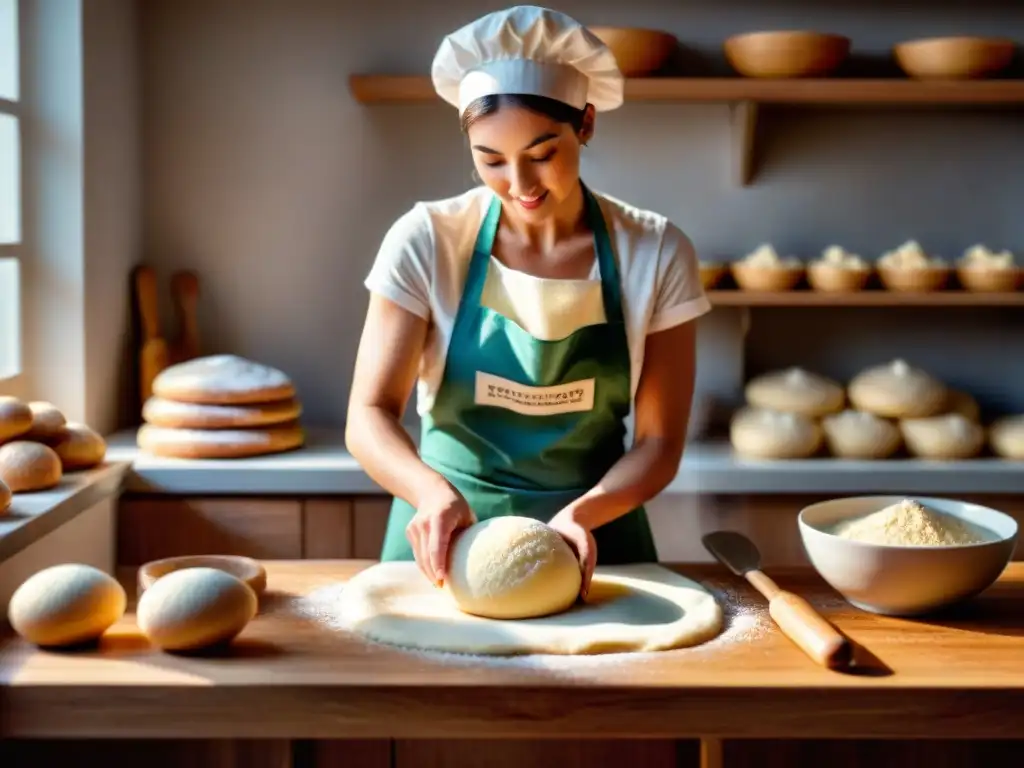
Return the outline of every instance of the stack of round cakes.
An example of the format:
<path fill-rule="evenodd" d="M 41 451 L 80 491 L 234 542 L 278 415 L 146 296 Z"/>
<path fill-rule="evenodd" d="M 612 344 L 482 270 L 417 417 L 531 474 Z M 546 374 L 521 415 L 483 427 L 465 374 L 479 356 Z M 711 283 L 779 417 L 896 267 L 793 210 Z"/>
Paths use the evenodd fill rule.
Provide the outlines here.
<path fill-rule="evenodd" d="M 238 458 L 283 452 L 300 447 L 304 444 L 304 432 L 299 422 L 301 409 L 292 380 L 279 370 L 229 353 L 200 357 L 168 367 L 153 380 L 153 394 L 143 406 L 142 415 L 144 423 L 137 432 L 137 444 L 143 451 L 160 456 L 191 459 Z"/>

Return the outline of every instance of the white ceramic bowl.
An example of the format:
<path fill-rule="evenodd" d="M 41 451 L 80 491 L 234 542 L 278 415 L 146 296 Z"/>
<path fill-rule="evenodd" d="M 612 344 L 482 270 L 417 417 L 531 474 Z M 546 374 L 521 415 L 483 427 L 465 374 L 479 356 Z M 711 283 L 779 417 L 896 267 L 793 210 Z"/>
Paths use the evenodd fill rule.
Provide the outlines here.
<path fill-rule="evenodd" d="M 804 548 L 811 563 L 823 579 L 855 607 L 875 613 L 897 616 L 915 616 L 927 614 L 965 600 L 985 590 L 998 578 L 1012 557 L 1017 540 L 1018 524 L 1009 515 L 981 505 L 949 499 L 911 496 L 869 496 L 843 498 L 817 503 L 803 509 L 798 516 L 798 525 Z M 986 529 L 993 534 L 991 542 L 962 546 L 893 546 L 846 540 L 827 531 L 843 520 L 870 514 L 905 499 L 909 497 L 926 507 L 955 516 Z"/>

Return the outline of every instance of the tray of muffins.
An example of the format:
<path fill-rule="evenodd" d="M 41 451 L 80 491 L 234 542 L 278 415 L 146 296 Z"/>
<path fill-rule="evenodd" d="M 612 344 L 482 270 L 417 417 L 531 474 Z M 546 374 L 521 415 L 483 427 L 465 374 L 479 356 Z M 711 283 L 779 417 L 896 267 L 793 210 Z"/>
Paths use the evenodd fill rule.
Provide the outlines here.
<path fill-rule="evenodd" d="M 948 291 L 965 291 L 973 293 L 1008 293 L 1020 291 L 1024 283 L 1024 273 L 1011 251 L 1004 249 L 996 251 L 981 243 L 968 247 L 958 259 L 952 260 L 928 252 L 914 239 L 882 254 L 873 262 L 838 245 L 829 245 L 817 258 L 807 261 L 792 255 L 781 254 L 770 244 L 764 243 L 739 260 L 720 262 L 702 261 L 699 267 L 704 290 L 780 293 L 807 291 L 832 294 L 850 294 L 865 291 L 886 291 L 903 294 Z"/>
<path fill-rule="evenodd" d="M 1024 414 L 1004 415 L 985 425 L 979 406 L 972 394 L 952 388 L 931 373 L 900 358 L 863 369 L 845 384 L 799 366 L 766 372 L 749 380 L 744 389 L 745 403 L 730 415 L 729 438 L 735 456 L 756 459 L 805 459 L 813 457 L 866 460 L 901 458 L 959 461 L 989 456 L 1024 462 Z"/>

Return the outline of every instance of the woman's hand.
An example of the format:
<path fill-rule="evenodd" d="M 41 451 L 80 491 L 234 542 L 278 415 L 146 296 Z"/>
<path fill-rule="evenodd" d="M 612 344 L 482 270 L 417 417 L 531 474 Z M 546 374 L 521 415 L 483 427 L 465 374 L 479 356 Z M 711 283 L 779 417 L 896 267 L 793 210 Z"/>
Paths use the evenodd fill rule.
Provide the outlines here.
<path fill-rule="evenodd" d="M 412 547 L 415 559 L 421 570 L 435 586 L 441 586 L 445 581 L 449 547 L 453 533 L 473 524 L 477 521 L 465 498 L 450 484 L 445 481 L 440 483 L 423 497 L 414 516 L 406 527 L 406 536 Z"/>
<path fill-rule="evenodd" d="M 585 600 L 589 592 L 590 585 L 597 559 L 597 547 L 596 542 L 590 530 L 582 525 L 575 519 L 569 510 L 563 510 L 550 520 L 548 525 L 559 533 L 574 550 L 580 562 L 582 580 L 580 596 Z"/>

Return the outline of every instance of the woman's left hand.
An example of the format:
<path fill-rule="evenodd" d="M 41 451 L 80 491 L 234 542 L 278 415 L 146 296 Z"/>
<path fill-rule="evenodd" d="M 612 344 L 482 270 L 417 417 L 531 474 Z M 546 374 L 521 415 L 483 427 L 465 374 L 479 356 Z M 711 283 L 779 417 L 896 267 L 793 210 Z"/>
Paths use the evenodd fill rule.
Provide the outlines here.
<path fill-rule="evenodd" d="M 585 600 L 589 592 L 590 585 L 597 559 L 597 544 L 591 532 L 577 521 L 568 510 L 563 510 L 550 520 L 548 525 L 559 533 L 575 551 L 580 562 L 582 580 L 580 596 Z"/>

